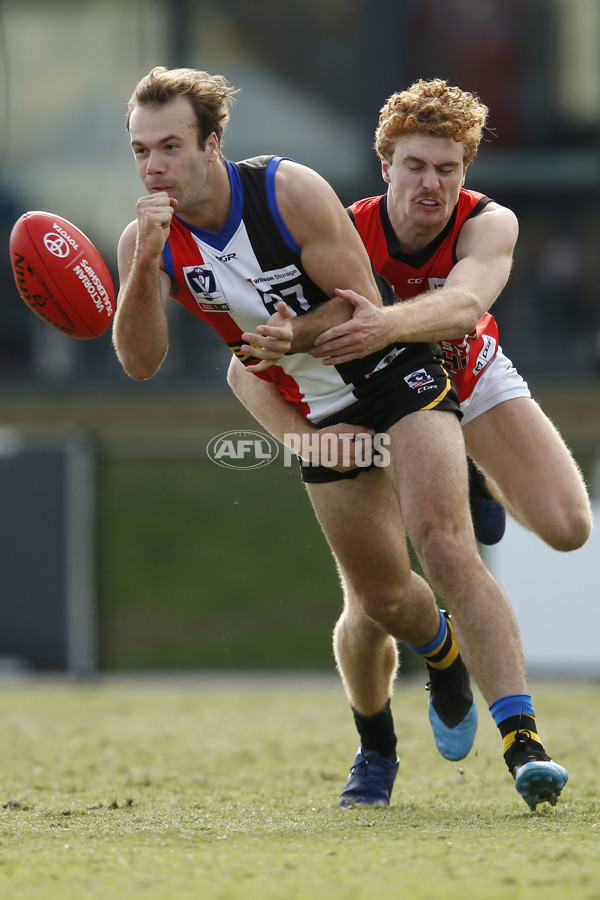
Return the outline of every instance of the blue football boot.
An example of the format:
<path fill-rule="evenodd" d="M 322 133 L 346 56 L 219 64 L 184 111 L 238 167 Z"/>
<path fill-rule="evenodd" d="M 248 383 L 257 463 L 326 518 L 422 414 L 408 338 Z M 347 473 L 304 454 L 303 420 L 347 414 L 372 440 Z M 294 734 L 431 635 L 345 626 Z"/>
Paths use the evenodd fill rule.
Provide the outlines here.
<path fill-rule="evenodd" d="M 486 545 L 493 545 L 499 542 L 505 533 L 506 523 L 506 513 L 502 505 L 493 498 L 488 489 L 485 481 L 485 477 L 470 457 L 467 456 L 469 477 L 469 496 L 471 515 L 476 538 L 479 543 Z"/>
<path fill-rule="evenodd" d="M 514 742 L 504 756 L 509 769 L 515 780 L 515 786 L 531 810 L 534 812 L 538 803 L 547 802 L 554 806 L 557 802 L 559 796 L 568 779 L 568 773 L 566 769 L 555 762 L 546 754 L 542 745 L 531 737 L 529 731 L 518 731 Z"/>
<path fill-rule="evenodd" d="M 399 758 L 387 758 L 374 751 L 363 753 L 360 747 L 350 770 L 350 774 L 339 800 L 339 805 L 343 807 L 366 806 L 389 806 L 391 795 L 399 764 Z"/>

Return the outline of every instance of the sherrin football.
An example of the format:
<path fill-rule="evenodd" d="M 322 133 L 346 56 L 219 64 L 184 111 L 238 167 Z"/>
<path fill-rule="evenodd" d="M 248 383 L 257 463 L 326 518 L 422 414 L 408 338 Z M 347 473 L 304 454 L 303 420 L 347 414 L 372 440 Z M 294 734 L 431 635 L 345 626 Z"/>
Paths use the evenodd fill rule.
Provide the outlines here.
<path fill-rule="evenodd" d="M 104 334 L 112 323 L 115 307 L 115 293 L 110 273 L 99 252 L 84 233 L 67 220 L 48 212 L 30 211 L 22 215 L 15 224 L 10 235 L 10 253 L 13 272 L 20 296 L 33 312 L 50 325 L 74 338 L 91 339 Z"/>

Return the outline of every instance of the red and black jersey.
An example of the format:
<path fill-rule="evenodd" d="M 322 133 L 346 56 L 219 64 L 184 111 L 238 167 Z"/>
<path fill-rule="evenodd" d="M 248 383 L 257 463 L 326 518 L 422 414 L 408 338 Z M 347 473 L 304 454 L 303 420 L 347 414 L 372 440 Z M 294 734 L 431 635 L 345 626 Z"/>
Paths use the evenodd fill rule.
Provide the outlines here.
<path fill-rule="evenodd" d="M 349 213 L 356 226 L 375 268 L 392 286 L 397 297 L 406 300 L 443 286 L 449 273 L 457 262 L 456 247 L 461 228 L 467 220 L 479 214 L 490 201 L 488 197 L 475 191 L 461 189 L 458 202 L 448 223 L 441 233 L 418 254 L 407 254 L 402 252 L 390 221 L 387 209 L 387 194 L 358 201 L 348 208 Z M 491 314 L 485 313 L 472 333 L 459 339 L 440 340 L 440 346 L 452 369 L 460 400 L 465 400 L 472 392 L 479 376 L 497 352 L 499 341 L 497 322 Z"/>

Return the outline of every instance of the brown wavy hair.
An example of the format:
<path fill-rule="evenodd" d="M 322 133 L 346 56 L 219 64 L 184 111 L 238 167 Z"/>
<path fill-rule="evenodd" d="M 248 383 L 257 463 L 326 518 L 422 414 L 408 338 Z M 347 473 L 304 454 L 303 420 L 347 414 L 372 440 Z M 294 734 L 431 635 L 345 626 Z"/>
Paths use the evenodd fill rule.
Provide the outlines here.
<path fill-rule="evenodd" d="M 160 65 L 152 69 L 137 85 L 128 103 L 126 126 L 129 130 L 131 113 L 138 105 L 150 105 L 161 106 L 180 96 L 188 97 L 193 108 L 197 124 L 199 145 L 202 150 L 208 137 L 213 131 L 221 141 L 224 130 L 229 120 L 229 108 L 238 92 L 222 75 L 210 75 L 203 71 L 190 68 L 168 69 Z"/>
<path fill-rule="evenodd" d="M 450 85 L 444 80 L 437 78 L 430 81 L 419 80 L 404 91 L 392 94 L 380 110 L 379 122 L 375 134 L 374 148 L 381 159 L 391 162 L 398 138 L 415 133 L 423 133 L 435 136 L 449 137 L 464 144 L 464 162 L 466 167 L 475 158 L 489 110 L 475 94 Z"/>

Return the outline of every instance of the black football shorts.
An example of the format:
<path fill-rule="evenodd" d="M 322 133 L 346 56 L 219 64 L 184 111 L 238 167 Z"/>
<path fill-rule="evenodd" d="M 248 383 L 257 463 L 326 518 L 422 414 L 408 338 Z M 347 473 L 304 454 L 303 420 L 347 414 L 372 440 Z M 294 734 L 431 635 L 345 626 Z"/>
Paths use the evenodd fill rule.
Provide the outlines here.
<path fill-rule="evenodd" d="M 427 409 L 454 412 L 458 419 L 462 418 L 458 397 L 450 371 L 441 357 L 432 355 L 426 345 L 420 345 L 422 352 L 412 353 L 405 358 L 401 356 L 386 368 L 376 373 L 356 390 L 357 398 L 352 404 L 314 424 L 320 429 L 325 429 L 330 425 L 345 423 L 372 429 L 377 433 L 384 433 L 395 423 L 411 413 Z M 375 464 L 340 472 L 326 466 L 314 465 L 298 457 L 303 481 L 309 483 L 322 483 L 355 478 Z"/>

